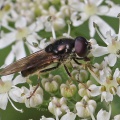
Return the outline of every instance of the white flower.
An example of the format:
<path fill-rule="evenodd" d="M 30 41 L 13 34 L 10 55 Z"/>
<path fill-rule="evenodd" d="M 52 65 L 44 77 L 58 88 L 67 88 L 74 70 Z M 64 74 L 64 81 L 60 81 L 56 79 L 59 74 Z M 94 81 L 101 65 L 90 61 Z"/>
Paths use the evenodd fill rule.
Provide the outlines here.
<path fill-rule="evenodd" d="M 111 29 L 113 34 L 114 32 L 114 30 L 103 20 L 98 16 L 102 15 L 106 15 L 109 11 L 110 7 L 109 9 L 109 6 L 105 5 L 101 5 L 103 1 L 104 0 L 96 0 L 98 1 L 90 0 L 85 0 L 85 2 L 77 2 L 74 4 L 70 6 L 74 9 L 75 12 L 72 13 L 71 18 L 72 21 L 74 26 L 78 26 L 82 24 L 88 19 L 90 20 L 88 22 L 90 31 L 90 35 L 92 38 L 95 34 L 95 30 L 93 26 L 93 22 L 95 22 L 100 26 L 100 30 L 103 35 L 105 35 L 106 31 L 109 31 L 107 30 Z"/>
<path fill-rule="evenodd" d="M 76 106 L 77 114 L 79 117 L 86 118 L 90 116 L 92 117 L 95 111 L 97 105 L 95 101 L 93 100 L 89 100 L 87 96 L 84 96 L 82 100 L 81 101 L 76 103 Z"/>
<path fill-rule="evenodd" d="M 18 87 L 15 86 L 15 85 L 26 82 L 25 77 L 24 79 L 21 75 L 17 76 L 13 81 L 12 78 L 13 80 L 13 75 L 7 75 L 9 76 L 5 76 L 1 77 L 0 84 L 0 101 L 1 99 L 0 104 L 0 108 L 4 110 L 6 109 L 8 101 L 9 100 L 12 106 L 18 111 L 22 112 L 22 110 L 17 109 L 12 102 L 11 99 L 15 101 L 16 102 L 18 102 L 15 96 L 14 97 L 13 89 L 17 92 L 15 93 L 20 93 L 18 91 Z"/>
<path fill-rule="evenodd" d="M 26 107 L 30 108 L 31 107 L 35 107 L 41 104 L 42 104 L 43 100 L 43 91 L 41 87 L 39 86 L 35 92 L 36 93 L 33 93 L 36 87 L 37 86 L 31 86 L 30 84 L 30 89 L 25 88 L 25 87 L 21 89 L 24 89 L 23 93 L 21 93 L 21 95 L 23 99 L 23 100 L 25 103 Z"/>
<path fill-rule="evenodd" d="M 101 86 L 96 86 L 95 84 L 93 88 L 93 85 L 91 86 L 92 88 L 89 88 L 93 91 L 94 91 L 98 90 L 97 94 L 93 94 L 94 92 L 92 93 L 91 91 L 91 95 L 94 96 L 101 94 L 101 101 L 105 100 L 107 102 L 113 101 L 113 95 L 114 95 L 118 94 L 116 95 L 120 96 L 120 88 L 119 84 L 120 72 L 118 68 L 116 68 L 116 69 L 113 75 L 112 76 L 112 71 L 109 71 L 106 69 L 101 70 L 98 76 L 96 76 L 96 75 L 93 71 L 89 69 L 90 72 L 95 79 Z"/>
<path fill-rule="evenodd" d="M 11 58 L 5 61 L 5 65 L 7 65 L 13 62 L 14 58 L 18 59 L 17 60 L 26 56 L 26 54 L 24 46 L 24 38 L 26 38 L 26 44 L 28 47 L 30 51 L 35 51 L 33 52 L 40 50 L 40 48 L 38 48 L 33 47 L 33 43 L 35 43 L 39 44 L 38 41 L 38 40 L 42 39 L 37 35 L 38 34 L 34 32 L 34 27 L 29 26 L 28 28 L 27 23 L 27 22 L 25 18 L 23 17 L 21 17 L 16 21 L 15 26 L 17 28 L 13 29 L 12 27 L 12 31 L 8 33 L 5 34 L 0 40 L 0 49 L 4 48 L 13 43 L 14 41 L 14 45 L 12 45 L 12 49 L 9 54 L 8 56 L 10 56 L 7 58 Z M 37 46 L 39 47 L 39 45 Z M 44 47 L 43 45 L 42 47 Z"/>
<path fill-rule="evenodd" d="M 97 24 L 95 22 L 94 24 L 96 25 L 94 25 L 97 32 L 101 39 L 105 42 L 106 46 L 107 47 L 100 46 L 97 44 L 95 45 L 94 43 L 93 48 L 91 51 L 93 55 L 93 56 L 97 57 L 108 54 L 109 55 L 105 57 L 105 61 L 110 65 L 108 66 L 114 66 L 117 60 L 117 58 L 120 58 L 120 27 L 119 25 L 119 30 L 118 34 L 115 34 L 111 35 L 111 31 L 107 31 L 106 34 L 106 38 L 103 37 L 100 33 L 97 28 Z"/>
<path fill-rule="evenodd" d="M 61 11 L 58 12 L 55 8 L 54 6 L 50 6 L 48 12 L 47 10 L 45 16 L 43 13 L 42 17 L 43 17 L 45 21 L 44 22 L 45 27 L 45 31 L 49 32 L 52 31 L 52 27 L 50 26 L 53 26 L 55 30 L 58 30 L 64 27 L 65 27 L 65 22 L 64 17 Z"/>
<path fill-rule="evenodd" d="M 111 6 L 109 11 L 106 15 L 113 17 L 116 17 L 120 12 L 120 8 L 119 4 L 112 3 L 114 2 L 111 0 L 106 0 L 105 2 L 110 6 Z"/>
<path fill-rule="evenodd" d="M 12 12 L 13 7 L 13 3 L 9 0 L 3 1 L 5 0 L 0 0 L 0 27 L 1 25 L 5 27 L 8 26 L 8 23 L 10 20 L 9 14 Z M 0 30 L 0 32 L 1 32 L 1 31 Z"/>
<path fill-rule="evenodd" d="M 53 98 L 49 104 L 48 109 L 51 113 L 55 115 L 56 118 L 58 118 L 58 116 L 62 115 L 64 113 L 68 110 L 69 110 L 68 106 L 66 104 L 66 100 L 63 96 L 61 99 L 54 97 Z"/>

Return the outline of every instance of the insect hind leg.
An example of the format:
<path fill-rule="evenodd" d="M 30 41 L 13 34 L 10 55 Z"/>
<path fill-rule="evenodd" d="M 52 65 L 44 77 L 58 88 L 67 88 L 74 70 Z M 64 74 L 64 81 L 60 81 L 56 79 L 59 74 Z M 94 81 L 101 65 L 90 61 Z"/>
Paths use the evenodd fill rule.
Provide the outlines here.
<path fill-rule="evenodd" d="M 34 90 L 29 97 L 26 98 L 29 99 L 33 96 L 40 85 L 39 79 L 40 77 L 40 73 L 41 73 L 53 70 L 59 67 L 60 63 L 57 63 L 57 65 L 51 68 L 45 69 L 39 72 L 38 77 L 38 83 L 35 88 Z"/>

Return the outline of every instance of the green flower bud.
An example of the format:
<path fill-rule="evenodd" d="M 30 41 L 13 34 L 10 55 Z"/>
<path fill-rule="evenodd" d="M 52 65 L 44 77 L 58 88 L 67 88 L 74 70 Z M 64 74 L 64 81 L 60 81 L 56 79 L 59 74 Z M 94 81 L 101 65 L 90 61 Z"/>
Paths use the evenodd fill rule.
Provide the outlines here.
<path fill-rule="evenodd" d="M 64 97 L 68 97 L 66 98 L 73 97 L 74 96 L 77 90 L 77 87 L 73 84 L 69 85 L 63 84 L 62 83 L 60 87 L 61 93 L 61 95 Z"/>
<path fill-rule="evenodd" d="M 42 82 L 42 85 L 47 92 L 54 92 L 58 90 L 59 86 L 59 85 L 61 82 L 61 77 L 58 75 L 52 76 L 54 75 L 49 74 L 49 77 L 47 78 L 43 78 L 41 82 Z"/>

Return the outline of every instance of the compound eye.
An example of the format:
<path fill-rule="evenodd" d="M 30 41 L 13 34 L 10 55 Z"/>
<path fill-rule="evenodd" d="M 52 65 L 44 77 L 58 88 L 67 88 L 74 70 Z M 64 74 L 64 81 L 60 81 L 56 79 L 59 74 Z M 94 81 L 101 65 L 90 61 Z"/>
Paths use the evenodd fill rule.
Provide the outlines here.
<path fill-rule="evenodd" d="M 88 41 L 83 37 L 79 37 L 81 36 L 75 38 L 75 50 L 76 54 L 80 57 L 85 57 L 89 51 L 88 49 L 90 45 Z"/>

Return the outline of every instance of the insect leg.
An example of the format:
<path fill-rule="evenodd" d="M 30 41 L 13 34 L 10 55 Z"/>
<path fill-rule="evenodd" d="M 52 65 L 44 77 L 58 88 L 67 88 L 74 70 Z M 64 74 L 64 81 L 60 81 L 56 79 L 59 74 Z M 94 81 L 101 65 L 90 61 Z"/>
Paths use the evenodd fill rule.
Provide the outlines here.
<path fill-rule="evenodd" d="M 39 82 L 35 87 L 34 91 L 33 91 L 29 97 L 26 98 L 29 99 L 34 95 L 34 94 L 38 88 L 40 84 Z"/>
<path fill-rule="evenodd" d="M 82 58 L 76 58 L 74 57 L 73 59 L 76 64 L 80 65 L 82 64 L 77 61 L 77 60 L 81 60 L 90 61 L 90 59 L 86 57 Z"/>
<path fill-rule="evenodd" d="M 74 62 L 79 65 L 81 65 L 81 63 L 80 63 L 74 58 L 73 57 Z"/>
<path fill-rule="evenodd" d="M 46 69 L 40 71 L 40 73 L 47 72 L 55 69 L 59 67 L 60 66 L 60 62 L 58 62 L 56 66 Z"/>
<path fill-rule="evenodd" d="M 45 69 L 39 72 L 40 73 L 47 72 L 48 71 L 58 68 L 60 64 L 60 61 L 59 64 L 58 62 L 56 66 L 51 68 Z M 26 98 L 29 99 L 34 95 L 34 94 L 38 88 L 40 84 L 39 81 L 34 90 L 29 97 Z M 38 81 L 40 77 L 40 74 L 38 76 Z"/>
<path fill-rule="evenodd" d="M 74 57 L 74 59 L 81 60 L 89 61 L 91 60 L 87 57 L 77 58 L 79 57 Z"/>
<path fill-rule="evenodd" d="M 72 77 L 72 76 L 67 67 L 65 64 L 63 64 L 66 71 L 70 78 Z"/>

